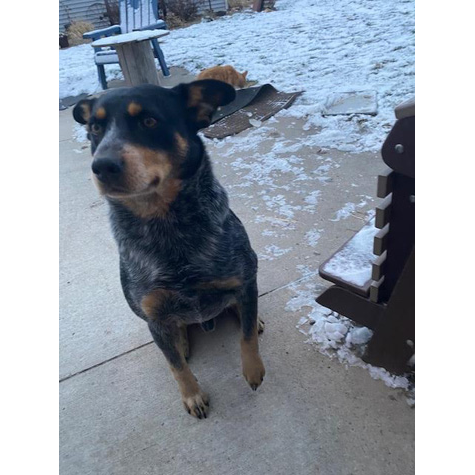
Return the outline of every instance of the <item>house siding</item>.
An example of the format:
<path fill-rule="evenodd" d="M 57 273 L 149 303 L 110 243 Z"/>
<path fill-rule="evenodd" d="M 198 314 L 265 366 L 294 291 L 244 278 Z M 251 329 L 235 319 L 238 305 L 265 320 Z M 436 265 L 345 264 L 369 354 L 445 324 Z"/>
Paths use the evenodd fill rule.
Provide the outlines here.
<path fill-rule="evenodd" d="M 87 21 L 93 24 L 95 29 L 110 26 L 109 20 L 105 15 L 106 11 L 104 2 L 100 0 L 60 0 L 59 5 L 59 27 L 60 31 L 64 30 L 66 25 L 73 21 Z"/>
<path fill-rule="evenodd" d="M 59 27 L 60 31 L 64 30 L 66 25 L 73 21 L 87 21 L 93 24 L 95 29 L 106 27 L 110 25 L 108 19 L 105 15 L 106 11 L 104 2 L 100 0 L 60 0 L 59 5 Z M 211 0 L 211 6 L 214 11 L 227 11 L 227 0 Z M 209 9 L 209 1 L 205 0 L 203 4 L 199 6 L 199 13 Z"/>
<path fill-rule="evenodd" d="M 227 9 L 227 0 L 211 0 L 211 5 L 213 10 L 216 11 L 226 11 Z M 209 1 L 205 0 L 202 5 L 200 5 L 198 12 L 200 13 L 206 10 L 209 10 Z"/>

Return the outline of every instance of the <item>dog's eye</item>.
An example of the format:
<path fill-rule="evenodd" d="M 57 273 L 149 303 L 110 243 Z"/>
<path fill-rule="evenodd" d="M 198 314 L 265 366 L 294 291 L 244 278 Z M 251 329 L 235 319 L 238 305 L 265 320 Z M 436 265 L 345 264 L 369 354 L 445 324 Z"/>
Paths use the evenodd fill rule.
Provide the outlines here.
<path fill-rule="evenodd" d="M 143 119 L 143 125 L 148 128 L 155 128 L 157 125 L 157 120 L 151 117 L 147 117 Z"/>
<path fill-rule="evenodd" d="M 96 123 L 93 123 L 90 127 L 91 132 L 95 135 L 97 135 L 101 133 L 102 131 L 102 126 Z"/>

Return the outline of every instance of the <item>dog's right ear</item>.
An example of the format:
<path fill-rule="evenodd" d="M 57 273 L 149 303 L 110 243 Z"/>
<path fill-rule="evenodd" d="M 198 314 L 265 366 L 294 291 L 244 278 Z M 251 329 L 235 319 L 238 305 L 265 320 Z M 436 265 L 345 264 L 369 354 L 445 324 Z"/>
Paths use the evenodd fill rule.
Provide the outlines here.
<path fill-rule="evenodd" d="M 172 89 L 182 97 L 185 103 L 187 117 L 192 127 L 196 131 L 209 126 L 211 122 L 213 113 L 221 106 L 228 104 L 234 100 L 236 96 L 235 88 L 226 83 L 212 79 L 206 79 L 192 82 L 188 84 L 181 84 Z"/>
<path fill-rule="evenodd" d="M 92 109 L 96 99 L 83 99 L 77 103 L 73 110 L 73 117 L 78 123 L 82 124 L 86 124 L 89 120 L 92 114 Z"/>

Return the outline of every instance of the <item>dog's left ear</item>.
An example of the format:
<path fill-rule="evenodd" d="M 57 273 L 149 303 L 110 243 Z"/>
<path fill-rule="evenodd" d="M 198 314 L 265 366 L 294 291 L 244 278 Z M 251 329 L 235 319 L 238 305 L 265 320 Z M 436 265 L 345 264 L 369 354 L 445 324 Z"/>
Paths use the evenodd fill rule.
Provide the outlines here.
<path fill-rule="evenodd" d="M 83 99 L 77 103 L 73 110 L 73 117 L 78 123 L 82 124 L 86 124 L 89 120 L 92 114 L 92 109 L 96 99 Z"/>
<path fill-rule="evenodd" d="M 216 80 L 209 79 L 205 80 L 200 80 L 187 84 L 180 84 L 173 89 L 182 96 L 184 100 L 188 119 L 193 128 L 197 131 L 210 125 L 212 116 L 218 107 L 228 104 L 234 100 L 236 95 L 235 89 L 226 83 Z"/>

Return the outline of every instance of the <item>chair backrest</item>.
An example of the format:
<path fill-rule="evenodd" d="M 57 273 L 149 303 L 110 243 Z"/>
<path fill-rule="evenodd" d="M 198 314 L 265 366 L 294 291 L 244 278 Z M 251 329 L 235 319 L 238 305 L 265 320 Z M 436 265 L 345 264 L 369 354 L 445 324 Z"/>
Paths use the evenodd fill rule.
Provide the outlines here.
<path fill-rule="evenodd" d="M 158 0 L 119 0 L 120 16 L 120 21 L 121 31 L 123 34 L 155 24 L 159 21 L 158 8 Z"/>

